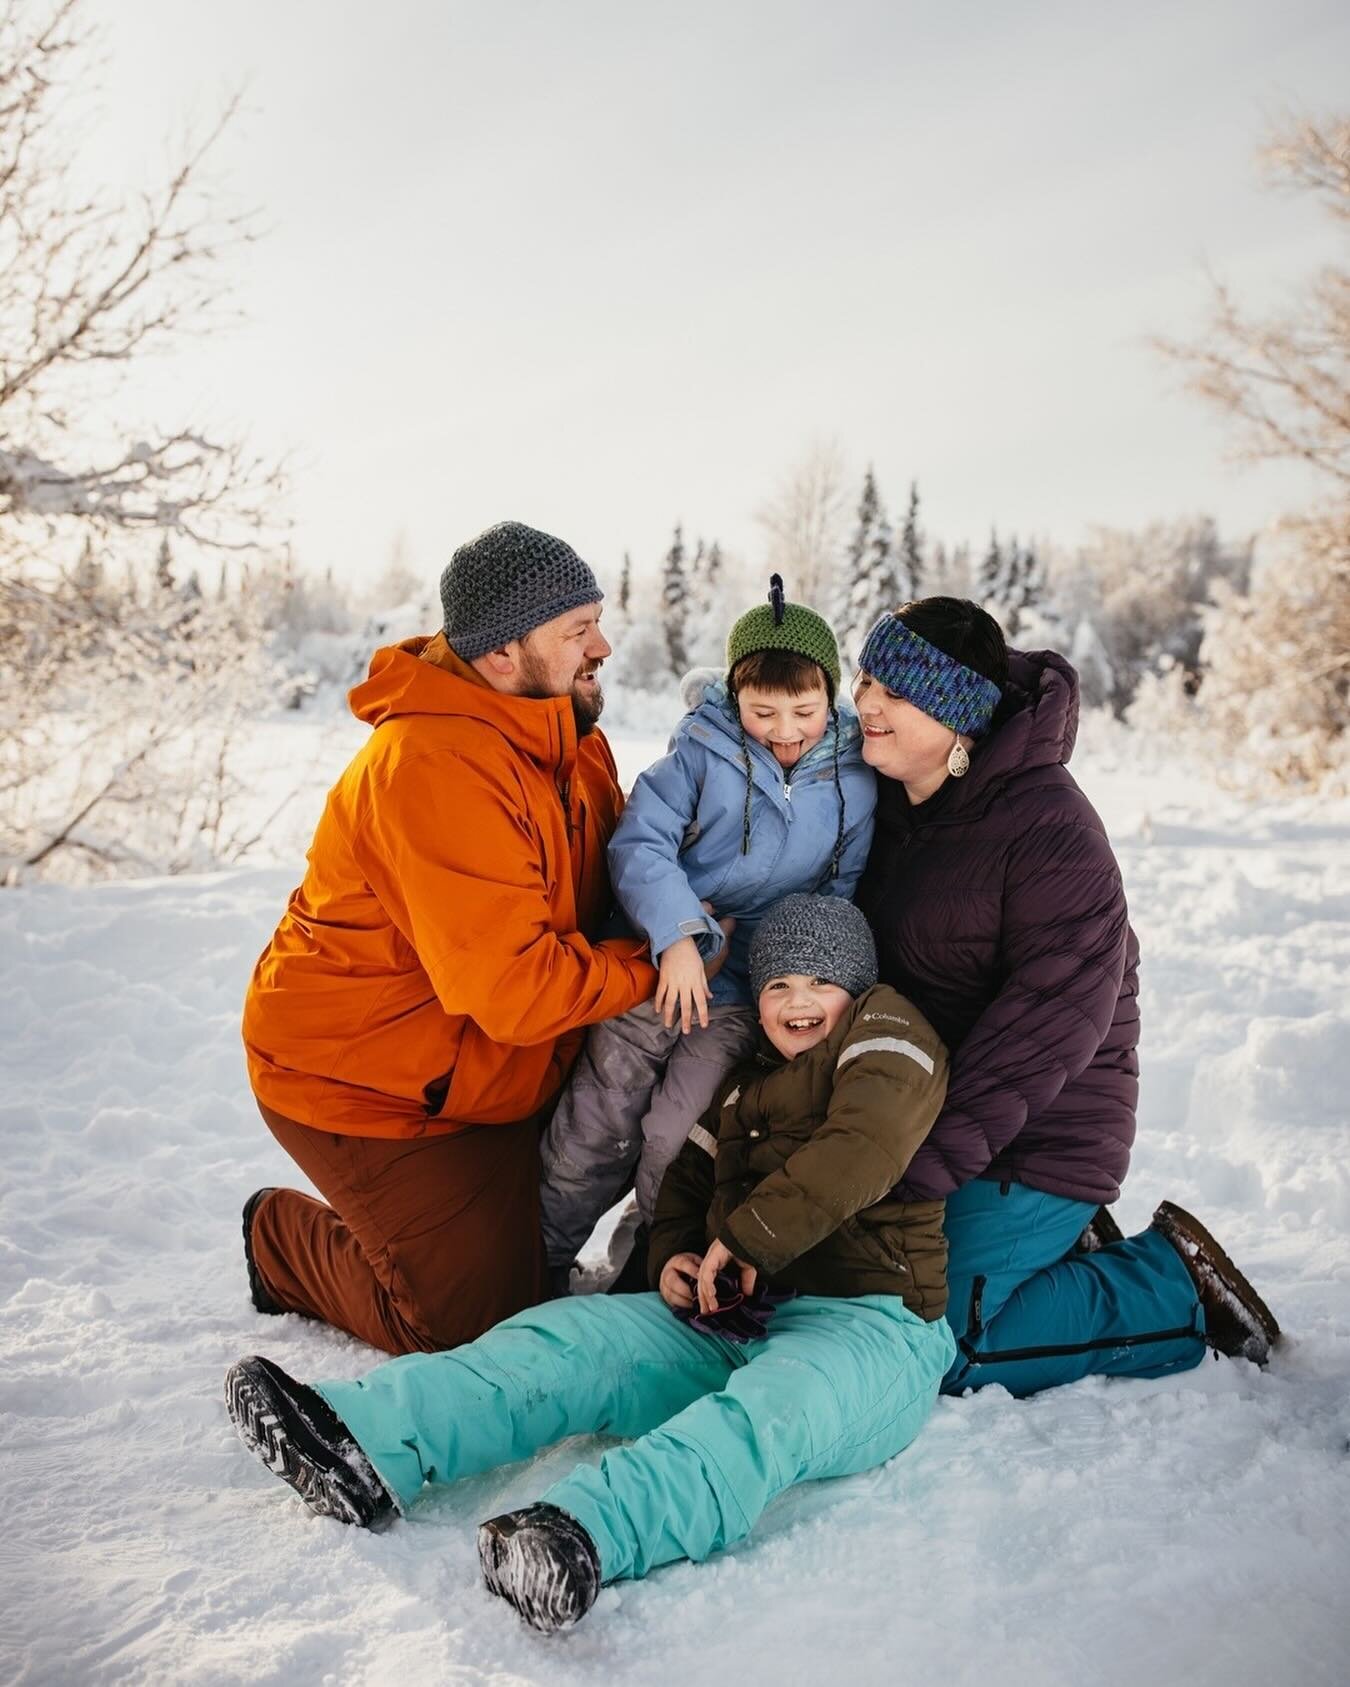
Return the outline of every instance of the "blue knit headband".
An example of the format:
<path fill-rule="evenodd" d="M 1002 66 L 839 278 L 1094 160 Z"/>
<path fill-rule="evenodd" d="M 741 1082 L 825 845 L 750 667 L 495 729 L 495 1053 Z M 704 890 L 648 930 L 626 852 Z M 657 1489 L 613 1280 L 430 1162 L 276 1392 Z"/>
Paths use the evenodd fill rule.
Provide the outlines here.
<path fill-rule="evenodd" d="M 998 685 L 953 658 L 910 630 L 895 614 L 887 614 L 872 628 L 858 659 L 858 666 L 888 689 L 951 730 L 977 739 L 988 732 L 1002 695 Z"/>

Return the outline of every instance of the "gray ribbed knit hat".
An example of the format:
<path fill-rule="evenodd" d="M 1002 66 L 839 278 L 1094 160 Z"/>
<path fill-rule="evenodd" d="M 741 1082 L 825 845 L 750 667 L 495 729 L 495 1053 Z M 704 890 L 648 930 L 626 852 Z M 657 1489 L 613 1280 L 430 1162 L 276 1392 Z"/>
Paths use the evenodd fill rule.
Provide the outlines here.
<path fill-rule="evenodd" d="M 518 522 L 508 521 L 494 525 L 457 549 L 441 575 L 440 588 L 446 639 L 459 656 L 468 662 L 511 641 L 564 613 L 604 598 L 592 569 L 564 541 Z"/>
<path fill-rule="evenodd" d="M 854 904 L 840 897 L 796 893 L 772 905 L 755 930 L 749 949 L 750 982 L 755 1001 L 771 979 L 792 972 L 820 978 L 839 985 L 854 997 L 877 983 L 878 967 L 875 944 L 866 918 Z"/>

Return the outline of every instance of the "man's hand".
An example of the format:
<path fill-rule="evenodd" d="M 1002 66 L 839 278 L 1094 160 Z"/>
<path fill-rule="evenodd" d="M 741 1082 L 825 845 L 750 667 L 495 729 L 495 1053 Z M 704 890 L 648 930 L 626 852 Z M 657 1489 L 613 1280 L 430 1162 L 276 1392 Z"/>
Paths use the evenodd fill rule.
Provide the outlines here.
<path fill-rule="evenodd" d="M 741 1293 L 747 1297 L 753 1292 L 757 1276 L 756 1268 L 733 1255 L 721 1241 L 715 1239 L 709 1246 L 697 1271 L 697 1286 L 700 1312 L 707 1314 L 719 1310 L 715 1287 L 715 1280 L 717 1273 L 729 1267 L 739 1271 Z"/>
<path fill-rule="evenodd" d="M 708 1026 L 708 978 L 695 941 L 692 937 L 683 937 L 670 945 L 661 955 L 659 965 L 659 980 L 653 1001 L 656 1011 L 662 1014 L 665 1027 L 671 1028 L 678 1010 L 682 1033 L 689 1034 L 695 1011 L 702 1029 Z"/>
<path fill-rule="evenodd" d="M 679 1311 L 693 1310 L 694 1302 L 694 1291 L 691 1285 L 697 1279 L 702 1258 L 694 1253 L 684 1252 L 671 1257 L 663 1268 L 659 1281 L 659 1292 L 668 1306 Z"/>

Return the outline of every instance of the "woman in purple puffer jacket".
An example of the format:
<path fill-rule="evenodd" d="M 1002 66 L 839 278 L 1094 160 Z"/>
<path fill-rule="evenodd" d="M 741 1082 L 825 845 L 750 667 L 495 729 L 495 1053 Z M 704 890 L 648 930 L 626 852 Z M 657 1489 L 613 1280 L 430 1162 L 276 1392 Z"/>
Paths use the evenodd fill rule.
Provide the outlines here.
<path fill-rule="evenodd" d="M 1126 1241 L 1105 1208 L 1118 1197 L 1134 1136 L 1138 1077 L 1137 942 L 1130 927 L 1120 871 L 1101 821 L 1067 770 L 1079 716 L 1076 674 L 1058 654 L 1010 652 L 998 623 L 972 602 L 930 597 L 882 617 L 861 652 L 854 695 L 864 731 L 864 759 L 880 776 L 873 848 L 856 896 L 877 938 L 882 980 L 919 1004 L 952 1052 L 952 1074 L 944 1110 L 897 1191 L 904 1200 L 946 1198 L 951 1322 L 959 1345 L 948 1391 L 998 1382 L 1019 1396 L 1090 1374 L 1156 1376 L 1191 1368 L 1209 1346 L 1264 1362 L 1279 1326 L 1252 1288 L 1197 1219 L 1165 1201 L 1146 1231 Z"/>

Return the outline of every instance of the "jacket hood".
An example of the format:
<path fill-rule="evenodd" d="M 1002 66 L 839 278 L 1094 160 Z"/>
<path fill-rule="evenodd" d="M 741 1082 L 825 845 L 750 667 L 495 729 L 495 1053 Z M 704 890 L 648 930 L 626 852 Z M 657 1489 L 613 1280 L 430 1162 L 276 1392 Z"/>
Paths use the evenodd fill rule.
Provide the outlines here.
<path fill-rule="evenodd" d="M 372 655 L 367 678 L 347 694 L 352 714 L 373 728 L 398 718 L 422 715 L 471 718 L 493 727 L 534 760 L 546 765 L 570 766 L 578 750 L 576 729 L 570 698 L 533 699 L 497 692 L 450 648 L 441 633 L 431 638 L 417 637 L 378 650 Z"/>
<path fill-rule="evenodd" d="M 687 712 L 695 711 L 716 688 L 718 701 L 726 698 L 725 676 L 722 670 L 711 667 L 698 667 L 686 674 L 680 684 L 680 695 L 682 704 Z"/>
<path fill-rule="evenodd" d="M 971 777 L 962 783 L 972 792 L 996 785 L 1017 772 L 1068 763 L 1075 744 L 1079 714 L 1079 689 L 1076 671 L 1066 659 L 1054 651 L 1024 652 L 1009 650 L 1009 680 L 991 733 L 972 753 Z"/>

